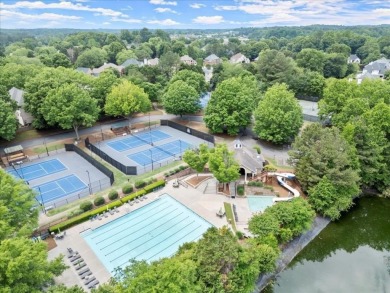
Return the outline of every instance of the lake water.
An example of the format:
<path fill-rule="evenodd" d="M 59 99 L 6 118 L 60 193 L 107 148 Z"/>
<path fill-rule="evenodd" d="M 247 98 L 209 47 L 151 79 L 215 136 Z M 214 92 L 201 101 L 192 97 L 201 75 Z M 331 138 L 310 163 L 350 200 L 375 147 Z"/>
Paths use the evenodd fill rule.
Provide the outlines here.
<path fill-rule="evenodd" d="M 273 285 L 266 288 L 263 292 L 268 293 L 283 293 L 287 292 L 312 293 L 328 292 L 337 293 L 372 293 L 390 293 L 390 200 L 378 198 L 362 198 L 357 201 L 355 206 L 337 222 L 331 223 L 307 246 L 302 250 L 290 264 L 286 270 L 281 273 Z"/>

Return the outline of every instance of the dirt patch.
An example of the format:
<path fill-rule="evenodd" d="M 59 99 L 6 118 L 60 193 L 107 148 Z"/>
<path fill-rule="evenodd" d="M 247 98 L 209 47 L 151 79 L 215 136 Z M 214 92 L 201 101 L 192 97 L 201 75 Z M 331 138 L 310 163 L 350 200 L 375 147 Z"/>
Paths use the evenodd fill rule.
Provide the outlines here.
<path fill-rule="evenodd" d="M 205 180 L 206 180 L 212 177 L 213 176 L 204 176 L 200 175 L 202 176 L 193 176 L 193 177 L 186 180 L 186 182 L 190 185 L 195 188 L 202 182 Z"/>
<path fill-rule="evenodd" d="M 184 120 L 177 118 L 178 119 L 174 119 L 173 121 L 179 124 L 184 125 L 188 127 L 192 128 L 205 133 L 210 133 L 209 130 L 203 122 L 199 122 L 193 121 Z"/>
<path fill-rule="evenodd" d="M 48 251 L 49 251 L 54 248 L 58 246 L 57 245 L 54 239 L 50 237 L 49 237 L 44 240 L 47 244 Z"/>

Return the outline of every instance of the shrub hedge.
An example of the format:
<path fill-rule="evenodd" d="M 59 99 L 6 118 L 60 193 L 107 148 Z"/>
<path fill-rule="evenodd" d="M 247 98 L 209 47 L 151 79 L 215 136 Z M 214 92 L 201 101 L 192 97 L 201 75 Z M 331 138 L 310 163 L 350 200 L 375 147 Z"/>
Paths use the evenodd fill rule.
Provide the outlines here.
<path fill-rule="evenodd" d="M 105 203 L 105 199 L 101 196 L 97 197 L 96 197 L 94 201 L 94 205 L 96 206 L 100 206 L 104 204 Z"/>
<path fill-rule="evenodd" d="M 84 201 L 86 202 L 82 202 L 80 205 L 80 209 L 84 211 L 85 212 L 90 210 L 94 207 L 93 206 L 92 202 L 88 201 Z"/>
<path fill-rule="evenodd" d="M 133 187 L 129 184 L 127 184 L 123 186 L 122 189 L 123 194 L 129 194 L 133 191 Z"/>
<path fill-rule="evenodd" d="M 142 188 L 142 187 L 146 186 L 147 183 L 145 181 L 141 180 L 135 182 L 135 186 L 138 190 L 138 188 Z"/>
<path fill-rule="evenodd" d="M 115 190 L 111 190 L 108 195 L 108 197 L 110 200 L 114 200 L 118 198 L 118 196 L 119 196 L 117 191 Z"/>
<path fill-rule="evenodd" d="M 104 212 L 108 209 L 112 209 L 112 208 L 121 206 L 126 202 L 135 198 L 143 195 L 152 191 L 157 188 L 165 185 L 165 180 L 160 180 L 156 182 L 147 186 L 142 190 L 133 193 L 119 200 L 114 201 L 108 204 L 96 209 L 85 212 L 80 215 L 58 224 L 49 228 L 49 232 L 58 232 L 59 230 L 64 231 L 64 230 L 73 226 L 89 220 L 92 217 L 96 215 Z M 93 204 L 89 202 L 91 205 Z"/>

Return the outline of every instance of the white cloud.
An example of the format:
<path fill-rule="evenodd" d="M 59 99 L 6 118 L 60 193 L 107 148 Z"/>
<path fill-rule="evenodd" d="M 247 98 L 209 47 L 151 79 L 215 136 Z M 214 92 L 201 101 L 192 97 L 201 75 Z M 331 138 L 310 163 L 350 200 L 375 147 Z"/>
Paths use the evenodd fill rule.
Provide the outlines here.
<path fill-rule="evenodd" d="M 1 8 L 4 9 L 57 9 L 68 10 L 85 11 L 94 12 L 100 15 L 114 17 L 129 17 L 121 12 L 110 9 L 104 8 L 98 8 L 100 7 L 95 8 L 78 3 L 74 3 L 66 1 L 55 3 L 45 3 L 41 1 L 36 1 L 32 2 L 26 1 L 20 1 L 13 4 L 7 4 L 1 3 Z"/>
<path fill-rule="evenodd" d="M 195 9 L 199 9 L 203 7 L 207 7 L 206 6 L 205 4 L 198 3 L 194 3 L 189 5 L 190 7 Z"/>
<path fill-rule="evenodd" d="M 193 19 L 194 24 L 195 23 L 204 24 L 218 24 L 224 22 L 224 20 L 222 16 L 199 16 Z"/>
<path fill-rule="evenodd" d="M 239 6 L 227 5 L 223 5 L 221 6 L 215 6 L 214 9 L 218 11 L 224 11 L 222 10 L 229 11 L 239 10 Z"/>
<path fill-rule="evenodd" d="M 104 22 L 101 24 L 106 25 L 110 25 L 112 23 L 108 22 Z"/>
<path fill-rule="evenodd" d="M 109 20 L 113 22 L 118 22 L 133 23 L 141 23 L 142 21 L 138 19 L 123 18 L 119 18 L 115 17 Z"/>
<path fill-rule="evenodd" d="M 171 19 L 166 19 L 164 20 L 155 20 L 147 21 L 148 24 L 155 24 L 164 26 L 168 26 L 177 25 L 181 23 L 175 21 Z"/>
<path fill-rule="evenodd" d="M 13 20 L 20 19 L 23 21 L 29 20 L 30 21 L 56 21 L 63 20 L 72 21 L 76 21 L 81 19 L 81 17 L 77 16 L 64 15 L 53 13 L 33 14 L 29 14 L 18 12 L 7 10 L 0 10 L 0 18 L 3 20 L 8 20 L 6 19 Z"/>
<path fill-rule="evenodd" d="M 166 12 L 176 14 L 180 14 L 177 11 L 173 10 L 170 8 L 162 8 L 160 7 L 153 10 L 160 13 L 164 13 Z"/>
<path fill-rule="evenodd" d="M 158 0 L 150 0 L 149 2 L 150 4 L 159 5 L 169 5 L 176 6 L 177 4 L 177 2 L 176 1 L 172 1 Z"/>

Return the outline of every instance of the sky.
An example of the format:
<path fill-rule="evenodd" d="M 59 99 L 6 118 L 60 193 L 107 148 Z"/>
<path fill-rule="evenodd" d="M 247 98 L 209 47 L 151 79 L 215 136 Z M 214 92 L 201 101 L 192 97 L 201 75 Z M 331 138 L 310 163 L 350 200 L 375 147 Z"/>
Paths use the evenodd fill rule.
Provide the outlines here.
<path fill-rule="evenodd" d="M 3 0 L 0 4 L 0 28 L 43 28 L 116 29 L 137 29 L 145 27 L 152 29 L 185 29 L 189 28 L 198 29 L 217 28 L 221 29 L 243 27 L 292 26 L 300 26 L 316 24 L 333 25 L 367 25 L 390 24 L 390 0 L 241 0 L 219 1 L 209 0 L 205 1 L 191 0 L 113 0 L 109 1 L 97 0 L 71 0 L 31 1 L 15 1 Z"/>

